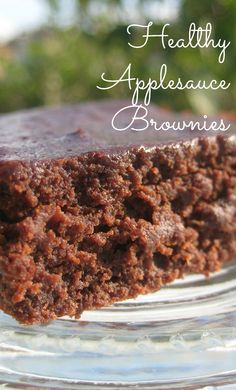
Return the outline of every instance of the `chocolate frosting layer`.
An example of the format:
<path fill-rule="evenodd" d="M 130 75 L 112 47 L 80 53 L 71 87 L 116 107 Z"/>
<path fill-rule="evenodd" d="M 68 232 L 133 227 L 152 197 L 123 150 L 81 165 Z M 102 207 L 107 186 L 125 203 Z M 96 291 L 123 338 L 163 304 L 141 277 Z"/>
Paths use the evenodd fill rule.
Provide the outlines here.
<path fill-rule="evenodd" d="M 0 119 L 0 161 L 13 160 L 40 160 L 74 156 L 93 151 L 112 150 L 113 153 L 131 146 L 153 146 L 184 141 L 188 142 L 195 138 L 212 136 L 220 133 L 227 137 L 235 146 L 236 140 L 236 124 L 231 124 L 231 130 L 223 133 L 219 131 L 179 130 L 157 131 L 150 125 L 147 130 L 138 132 L 133 130 L 118 131 L 114 130 L 111 123 L 114 115 L 122 108 L 130 105 L 130 101 L 101 101 L 60 107 L 35 109 L 2 115 Z M 147 120 L 154 119 L 159 125 L 163 122 L 167 121 L 171 122 L 176 121 L 190 120 L 199 121 L 197 117 L 193 118 L 187 114 L 176 114 L 158 108 L 151 105 L 148 109 Z M 131 121 L 135 109 L 129 109 L 117 117 L 117 123 L 122 127 L 127 126 Z M 208 123 L 212 122 L 209 117 Z"/>

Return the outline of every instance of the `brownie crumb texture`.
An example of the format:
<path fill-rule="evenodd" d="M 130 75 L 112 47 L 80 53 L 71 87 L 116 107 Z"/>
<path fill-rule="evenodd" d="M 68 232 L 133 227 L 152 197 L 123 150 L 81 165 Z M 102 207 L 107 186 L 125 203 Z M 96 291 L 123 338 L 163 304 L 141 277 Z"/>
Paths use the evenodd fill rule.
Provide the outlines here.
<path fill-rule="evenodd" d="M 118 301 L 154 291 L 187 273 L 201 273 L 207 276 L 214 271 L 218 271 L 224 263 L 235 258 L 236 252 L 236 139 L 214 136 L 165 145 L 149 147 L 132 147 L 120 152 L 98 151 L 56 159 L 0 161 L 0 308 L 24 324 L 44 323 L 65 315 L 79 318 L 84 310 L 98 308 Z"/>

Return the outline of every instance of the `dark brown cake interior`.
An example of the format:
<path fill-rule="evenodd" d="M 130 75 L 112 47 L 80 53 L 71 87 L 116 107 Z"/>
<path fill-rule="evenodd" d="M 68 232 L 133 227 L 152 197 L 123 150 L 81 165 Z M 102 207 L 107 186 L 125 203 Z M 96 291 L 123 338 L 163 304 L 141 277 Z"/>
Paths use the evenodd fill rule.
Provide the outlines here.
<path fill-rule="evenodd" d="M 0 168 L 0 304 L 2 309 L 24 323 L 43 323 L 63 315 L 80 316 L 83 310 L 98 307 L 159 289 L 163 285 L 190 272 L 208 273 L 218 270 L 226 261 L 233 260 L 236 253 L 236 194 L 236 140 L 234 129 L 226 136 L 200 136 L 177 133 L 163 136 L 138 134 L 139 139 L 134 142 L 133 133 L 126 141 L 129 146 L 125 146 L 124 134 L 115 133 L 107 126 L 102 133 L 102 122 L 106 123 L 120 103 L 113 104 L 101 103 L 95 106 L 72 107 L 8 116 L 0 121 L 0 132 L 2 136 L 2 160 Z M 7 135 L 6 127 L 10 124 L 14 130 Z M 87 114 L 95 107 L 95 112 L 91 117 Z M 113 134 L 107 136 L 102 139 L 101 134 Z M 77 120 L 78 115 L 81 121 L 79 127 Z M 7 146 L 12 139 L 11 149 Z M 47 138 L 43 143 L 42 134 Z M 83 129 L 75 132 L 77 127 Z"/>

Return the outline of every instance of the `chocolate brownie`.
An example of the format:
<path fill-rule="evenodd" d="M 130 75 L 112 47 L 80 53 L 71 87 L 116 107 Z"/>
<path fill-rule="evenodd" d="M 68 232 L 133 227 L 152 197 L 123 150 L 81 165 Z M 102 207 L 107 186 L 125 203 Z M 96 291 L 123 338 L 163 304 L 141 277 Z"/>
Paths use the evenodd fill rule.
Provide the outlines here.
<path fill-rule="evenodd" d="M 115 131 L 111 125 L 111 118 L 126 102 L 113 101 L 53 108 L 39 109 L 4 115 L 0 119 L 0 308 L 24 324 L 44 323 L 65 315 L 79 318 L 83 310 L 97 308 L 121 300 L 158 290 L 162 286 L 189 273 L 201 273 L 207 275 L 220 269 L 224 263 L 236 257 L 236 133 L 234 125 L 225 133 L 194 130 L 174 131 L 155 131 L 151 126 L 145 131 Z M 165 120 L 184 119 L 181 115 L 173 114 L 151 107 L 149 115 L 161 122 Z M 130 121 L 129 114 L 121 118 L 124 125 Z"/>

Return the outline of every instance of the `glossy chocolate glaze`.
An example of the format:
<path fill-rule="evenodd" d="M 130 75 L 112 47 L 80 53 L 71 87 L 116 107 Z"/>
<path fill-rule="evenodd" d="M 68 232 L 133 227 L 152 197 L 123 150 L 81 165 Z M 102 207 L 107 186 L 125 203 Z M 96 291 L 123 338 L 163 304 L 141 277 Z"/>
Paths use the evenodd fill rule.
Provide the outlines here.
<path fill-rule="evenodd" d="M 130 102 L 108 101 L 55 108 L 45 108 L 4 115 L 0 119 L 0 308 L 24 324 L 45 323 L 64 315 L 79 318 L 83 311 L 111 304 L 117 301 L 158 290 L 162 286 L 189 273 L 202 273 L 208 276 L 212 272 L 219 270 L 225 262 L 235 259 L 236 251 L 236 142 L 235 125 L 226 133 L 219 135 L 214 132 L 198 131 L 155 131 L 152 127 L 142 132 L 127 131 L 119 132 L 112 129 L 111 118 L 122 107 L 127 106 Z M 151 106 L 149 116 L 160 122 L 171 121 L 190 117 L 167 112 Z M 124 124 L 131 119 L 125 115 L 122 120 Z"/>
<path fill-rule="evenodd" d="M 44 108 L 36 109 L 4 115 L 0 116 L 0 160 L 35 160 L 59 158 L 64 158 L 68 156 L 75 156 L 91 151 L 111 149 L 116 152 L 122 149 L 126 149 L 130 146 L 151 146 L 190 141 L 195 138 L 212 136 L 216 136 L 216 132 L 198 131 L 200 130 L 188 131 L 189 130 L 177 131 L 172 130 L 164 131 L 156 131 L 150 126 L 147 130 L 139 132 L 131 130 L 121 131 L 117 131 L 112 128 L 111 122 L 114 115 L 117 112 L 123 107 L 130 105 L 129 101 L 102 101 L 100 102 L 51 108 Z M 149 119 L 153 117 L 159 124 L 165 121 L 184 120 L 200 120 L 185 114 L 176 114 L 151 106 L 149 109 Z M 236 131 L 235 124 L 231 126 L 231 130 L 221 134 L 229 138 L 231 137 L 230 142 L 235 143 Z M 131 110 L 121 117 L 121 123 L 126 124 L 130 122 L 131 116 Z"/>

